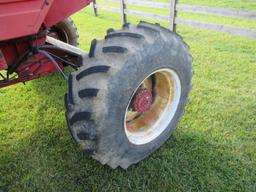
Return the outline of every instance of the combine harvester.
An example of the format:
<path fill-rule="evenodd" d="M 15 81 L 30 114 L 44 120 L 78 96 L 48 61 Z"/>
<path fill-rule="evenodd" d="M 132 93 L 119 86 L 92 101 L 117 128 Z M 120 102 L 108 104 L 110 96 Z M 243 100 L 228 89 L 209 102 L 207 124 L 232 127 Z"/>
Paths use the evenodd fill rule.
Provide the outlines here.
<path fill-rule="evenodd" d="M 77 30 L 69 16 L 90 4 L 92 0 L 0 0 L 0 87 L 4 87 L 27 81 L 54 73 L 58 73 L 68 80 L 68 89 L 65 99 L 67 124 L 73 138 L 82 148 L 89 155 L 103 164 L 106 164 L 113 168 L 121 167 L 125 169 L 145 158 L 159 148 L 170 136 L 183 113 L 191 86 L 191 81 L 193 73 L 191 56 L 188 51 L 188 47 L 183 41 L 181 37 L 158 24 L 153 24 L 141 21 L 138 25 L 125 24 L 122 29 L 118 30 L 109 29 L 104 40 L 93 40 L 88 54 L 76 47 L 78 38 Z M 68 65 L 76 70 L 67 77 L 63 71 Z"/>

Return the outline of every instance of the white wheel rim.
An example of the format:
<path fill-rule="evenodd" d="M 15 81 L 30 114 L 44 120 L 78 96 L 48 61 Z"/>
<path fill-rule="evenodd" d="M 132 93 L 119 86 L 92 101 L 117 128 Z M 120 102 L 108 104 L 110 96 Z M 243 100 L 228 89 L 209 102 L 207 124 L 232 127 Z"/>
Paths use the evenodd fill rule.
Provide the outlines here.
<path fill-rule="evenodd" d="M 160 69 L 147 76 L 137 88 L 134 92 L 127 106 L 124 119 L 124 123 L 125 133 L 129 141 L 130 142 L 136 145 L 141 145 L 146 144 L 154 140 L 158 137 L 167 129 L 173 118 L 177 110 L 180 101 L 181 93 L 181 84 L 180 79 L 178 75 L 174 70 L 168 69 Z M 131 120 L 127 117 L 132 115 L 129 109 L 132 99 L 138 90 L 141 85 L 150 78 L 154 78 L 156 82 L 153 89 L 155 92 L 155 100 L 150 108 L 144 113 L 142 113 L 137 117 Z M 129 121 L 126 120 L 129 119 Z"/>

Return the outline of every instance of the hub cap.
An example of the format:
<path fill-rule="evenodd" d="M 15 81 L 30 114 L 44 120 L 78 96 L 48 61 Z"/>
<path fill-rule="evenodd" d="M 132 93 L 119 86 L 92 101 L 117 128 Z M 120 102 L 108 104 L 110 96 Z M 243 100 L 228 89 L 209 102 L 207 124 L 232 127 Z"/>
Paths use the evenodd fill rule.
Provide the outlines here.
<path fill-rule="evenodd" d="M 141 89 L 137 91 L 134 102 L 133 103 L 134 110 L 140 113 L 143 113 L 150 109 L 150 108 L 152 104 L 152 92 L 146 89 Z"/>
<path fill-rule="evenodd" d="M 176 72 L 170 69 L 161 69 L 151 74 L 146 78 L 143 81 L 135 91 L 130 100 L 127 106 L 124 121 L 125 132 L 128 139 L 131 143 L 138 145 L 142 145 L 150 142 L 157 138 L 167 128 L 173 118 L 178 107 L 179 102 L 181 94 L 181 85 L 179 77 Z"/>

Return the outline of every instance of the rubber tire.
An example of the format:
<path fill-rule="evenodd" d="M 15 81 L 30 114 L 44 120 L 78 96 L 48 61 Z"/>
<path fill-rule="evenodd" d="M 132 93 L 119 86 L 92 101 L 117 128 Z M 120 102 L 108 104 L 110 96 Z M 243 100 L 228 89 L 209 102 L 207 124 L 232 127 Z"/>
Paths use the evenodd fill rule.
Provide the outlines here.
<path fill-rule="evenodd" d="M 72 19 L 69 17 L 58 23 L 49 30 L 49 31 L 53 31 L 57 33 L 60 38 L 59 40 L 63 41 L 64 42 L 77 47 L 79 43 L 78 42 L 79 36 L 77 28 L 74 23 Z"/>
<path fill-rule="evenodd" d="M 137 26 L 125 25 L 122 30 L 116 31 L 110 29 L 104 40 L 99 41 L 93 40 L 89 55 L 86 59 L 85 65 L 69 76 L 69 89 L 65 98 L 67 111 L 66 116 L 68 126 L 71 133 L 76 142 L 81 145 L 82 149 L 95 159 L 115 169 L 119 166 L 126 170 L 131 165 L 140 161 L 155 151 L 170 137 L 171 133 L 176 127 L 179 120 L 183 113 L 186 104 L 188 100 L 188 95 L 191 88 L 191 80 L 193 75 L 192 64 L 192 58 L 189 53 L 188 47 L 184 42 L 180 36 L 162 27 L 158 24 L 152 24 L 144 22 L 140 22 Z M 181 98 L 176 112 L 171 122 L 161 135 L 151 142 L 143 145 L 135 145 L 129 142 L 124 131 L 124 118 L 127 105 L 134 91 L 143 79 L 153 72 L 162 68 L 169 68 L 175 70 L 180 77 L 181 85 Z"/>

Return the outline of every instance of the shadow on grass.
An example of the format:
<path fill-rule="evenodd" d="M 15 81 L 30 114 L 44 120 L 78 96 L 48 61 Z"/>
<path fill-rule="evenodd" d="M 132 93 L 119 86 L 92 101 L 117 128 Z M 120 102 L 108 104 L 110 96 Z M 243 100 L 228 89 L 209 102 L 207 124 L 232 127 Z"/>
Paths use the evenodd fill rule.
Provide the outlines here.
<path fill-rule="evenodd" d="M 255 168 L 250 160 L 240 158 L 249 158 L 240 154 L 238 149 L 237 155 L 231 149 L 230 145 L 226 142 L 220 142 L 213 141 L 212 137 L 207 136 L 207 132 L 202 133 L 198 131 L 186 131 L 184 127 L 180 127 L 166 144 L 157 152 L 137 165 L 132 166 L 126 171 L 120 169 L 112 170 L 106 166 L 101 165 L 87 156 L 83 155 L 76 145 L 73 141 L 67 129 L 64 115 L 65 111 L 63 97 L 67 88 L 67 83 L 59 77 L 51 76 L 32 82 L 30 86 L 37 97 L 33 107 L 37 109 L 33 119 L 35 128 L 25 137 L 15 142 L 19 143 L 11 147 L 3 148 L 1 154 L 2 158 L 0 168 L 0 191 L 255 191 Z M 243 122 L 243 118 L 248 115 L 248 111 L 253 111 L 252 106 L 240 106 L 243 110 L 238 114 L 230 115 L 222 112 L 222 120 L 228 120 L 228 122 Z M 195 117 L 200 113 L 201 117 L 203 112 L 188 110 L 187 116 Z M 213 122 L 218 121 L 218 119 L 208 115 L 209 121 Z M 30 104 L 29 100 L 22 104 L 26 106 Z M 246 125 L 239 125 L 240 129 L 246 128 Z M 194 118 L 183 118 L 189 121 Z M 226 127 L 234 125 L 231 123 Z"/>
<path fill-rule="evenodd" d="M 62 124 L 56 126 L 54 131 L 50 133 L 42 129 L 20 142 L 20 148 L 13 151 L 9 157 L 10 161 L 4 167 L 5 173 L 3 191 L 13 190 L 26 191 L 114 191 L 134 190 L 143 191 L 149 190 L 154 191 L 187 191 L 191 190 L 210 191 L 242 189 L 244 183 L 240 183 L 239 172 L 235 167 L 239 167 L 241 162 L 237 162 L 236 157 L 227 154 L 223 154 L 217 149 L 206 141 L 199 137 L 192 138 L 187 135 L 176 135 L 159 151 L 146 160 L 138 164 L 133 166 L 126 171 L 120 169 L 114 170 L 99 164 L 81 153 L 73 143 L 67 131 L 63 129 Z M 235 161 L 237 165 L 230 166 L 229 161 Z"/>
<path fill-rule="evenodd" d="M 83 155 L 71 138 L 67 129 L 64 116 L 64 111 L 63 96 L 66 89 L 66 83 L 58 78 L 52 76 L 45 79 L 33 82 L 32 86 L 43 102 L 38 103 L 37 119 L 35 119 L 36 130 L 26 137 L 18 141 L 20 143 L 15 148 L 2 150 L 5 157 L 2 165 L 0 191 L 92 191 L 192 191 L 248 191 L 253 190 L 253 175 L 249 181 L 245 176 L 251 173 L 244 167 L 242 161 L 228 151 L 228 146 L 213 144 L 205 139 L 205 135 L 198 133 L 188 133 L 177 130 L 169 141 L 157 152 L 139 164 L 132 166 L 126 171 L 120 169 L 112 170 L 106 166 L 101 165 L 87 156 Z"/>

